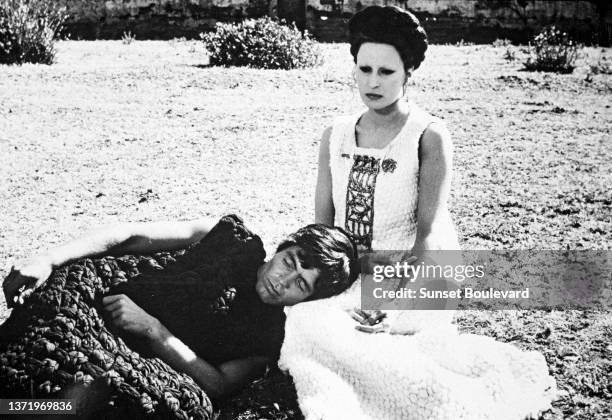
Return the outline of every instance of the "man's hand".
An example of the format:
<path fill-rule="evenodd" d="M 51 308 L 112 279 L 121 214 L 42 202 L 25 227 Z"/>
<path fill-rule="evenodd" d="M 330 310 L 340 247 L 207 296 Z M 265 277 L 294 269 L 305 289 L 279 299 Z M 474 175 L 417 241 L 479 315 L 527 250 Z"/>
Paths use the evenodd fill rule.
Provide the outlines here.
<path fill-rule="evenodd" d="M 105 310 L 109 312 L 113 325 L 125 331 L 148 338 L 155 338 L 160 328 L 160 322 L 154 317 L 150 315 L 137 305 L 126 295 L 121 294 L 119 295 L 112 295 L 104 297 L 102 301 Z"/>
<path fill-rule="evenodd" d="M 360 331 L 370 333 L 375 333 L 388 332 L 389 327 L 383 320 L 388 316 L 383 311 L 377 310 L 364 310 L 356 308 L 351 311 L 351 317 L 360 323 L 355 328 Z"/>
<path fill-rule="evenodd" d="M 11 271 L 3 283 L 3 291 L 8 308 L 23 304 L 24 300 L 29 296 L 48 279 L 52 271 L 53 267 L 50 259 L 44 256 L 38 256 L 26 261 L 23 263 L 18 263 L 12 267 Z"/>

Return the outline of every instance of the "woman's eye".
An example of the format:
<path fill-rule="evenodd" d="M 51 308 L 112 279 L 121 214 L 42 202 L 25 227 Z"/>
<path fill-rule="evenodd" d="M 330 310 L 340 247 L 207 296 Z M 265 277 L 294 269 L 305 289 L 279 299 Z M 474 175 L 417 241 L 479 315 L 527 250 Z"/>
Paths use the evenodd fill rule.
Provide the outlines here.
<path fill-rule="evenodd" d="M 364 73 L 369 73 L 371 70 L 371 68 L 367 66 L 362 66 L 361 68 L 360 66 L 360 71 L 362 71 Z"/>
<path fill-rule="evenodd" d="M 396 71 L 392 70 L 383 70 L 385 69 L 381 70 L 381 73 L 384 75 L 390 75 L 394 73 Z"/>

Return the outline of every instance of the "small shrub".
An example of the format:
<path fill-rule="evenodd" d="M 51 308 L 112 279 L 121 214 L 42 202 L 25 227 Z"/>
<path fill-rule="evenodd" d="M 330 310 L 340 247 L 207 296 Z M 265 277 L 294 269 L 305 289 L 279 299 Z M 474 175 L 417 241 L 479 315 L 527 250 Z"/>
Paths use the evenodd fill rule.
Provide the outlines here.
<path fill-rule="evenodd" d="M 534 38 L 533 43 L 529 45 L 529 56 L 524 63 L 526 69 L 530 71 L 542 71 L 562 73 L 571 73 L 574 69 L 579 50 L 581 46 L 570 39 L 567 33 L 561 31 L 552 26 L 545 29 Z"/>
<path fill-rule="evenodd" d="M 595 74 L 612 75 L 612 63 L 608 61 L 606 57 L 599 57 L 598 62 L 589 65 L 589 69 L 590 73 Z"/>
<path fill-rule="evenodd" d="M 511 45 L 511 41 L 507 39 L 496 39 L 492 44 L 493 47 L 507 47 Z"/>
<path fill-rule="evenodd" d="M 62 8 L 53 0 L 1 0 L 0 5 L 0 64 L 20 64 L 28 62 L 46 64 L 53 64 L 56 52 L 54 46 L 55 38 L 62 26 L 67 16 Z"/>
<path fill-rule="evenodd" d="M 503 58 L 508 61 L 512 61 L 516 60 L 516 51 L 510 46 L 508 46 L 504 54 Z"/>
<path fill-rule="evenodd" d="M 131 31 L 126 31 L 128 32 L 124 32 L 122 36 L 122 43 L 125 45 L 130 45 L 136 38 L 134 34 L 133 35 Z"/>
<path fill-rule="evenodd" d="M 293 25 L 289 26 L 266 17 L 259 19 L 249 19 L 237 24 L 223 23 L 217 23 L 216 31 L 200 35 L 210 56 L 210 65 L 233 66 L 247 66 L 268 69 L 289 69 L 311 67 L 321 64 L 321 54 L 317 44 L 307 33 L 303 34 Z"/>
<path fill-rule="evenodd" d="M 469 42 L 465 41 L 463 38 L 455 44 L 455 46 L 460 47 L 470 46 L 474 46 L 475 45 L 473 42 Z"/>

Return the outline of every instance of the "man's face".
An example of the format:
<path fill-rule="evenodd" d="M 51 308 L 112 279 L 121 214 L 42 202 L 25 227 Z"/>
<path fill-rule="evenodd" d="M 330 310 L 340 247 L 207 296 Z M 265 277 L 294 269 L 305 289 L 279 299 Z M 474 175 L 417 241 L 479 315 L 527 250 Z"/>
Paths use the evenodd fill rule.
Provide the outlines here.
<path fill-rule="evenodd" d="M 257 277 L 256 290 L 262 301 L 267 304 L 282 306 L 289 306 L 304 301 L 313 294 L 315 285 L 320 275 L 320 270 L 316 268 L 304 269 L 301 265 L 298 256 L 300 248 L 296 246 L 293 246 L 275 254 L 273 258 L 260 267 L 257 273 Z"/>

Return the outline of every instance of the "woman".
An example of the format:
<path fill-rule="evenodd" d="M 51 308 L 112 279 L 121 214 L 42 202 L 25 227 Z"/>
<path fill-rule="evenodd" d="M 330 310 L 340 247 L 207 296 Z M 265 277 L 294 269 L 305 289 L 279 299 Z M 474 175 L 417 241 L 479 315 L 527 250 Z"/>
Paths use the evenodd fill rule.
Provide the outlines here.
<path fill-rule="evenodd" d="M 356 325 L 347 312 L 360 304 L 360 290 L 369 278 L 363 272 L 361 278 L 348 292 L 328 300 L 299 305 L 288 312 L 280 365 L 289 371 L 295 381 L 300 406 L 306 418 L 340 419 L 475 418 L 521 418 L 548 407 L 555 388 L 554 380 L 549 377 L 543 357 L 537 353 L 523 353 L 516 348 L 484 337 L 457 334 L 451 323 L 452 311 L 390 311 L 385 323 L 376 326 Z M 315 209 L 315 221 L 343 227 L 354 235 L 364 255 L 362 267 L 367 272 L 378 264 L 390 264 L 401 260 L 415 264 L 436 260 L 435 250 L 459 249 L 456 234 L 446 205 L 452 170 L 452 152 L 450 136 L 442 122 L 403 98 L 408 80 L 424 59 L 427 43 L 426 33 L 413 15 L 396 7 L 371 6 L 356 14 L 349 23 L 351 51 L 355 64 L 354 75 L 361 99 L 368 109 L 356 115 L 338 118 L 323 134 L 320 150 Z M 352 315 L 361 323 L 378 322 L 385 314 L 358 311 Z M 377 332 L 385 330 L 410 335 L 364 334 L 360 331 Z M 400 257 L 387 257 L 390 250 L 401 250 Z"/>
<path fill-rule="evenodd" d="M 398 8 L 374 6 L 356 14 L 349 23 L 351 54 L 355 63 L 354 75 L 361 99 L 367 108 L 365 112 L 336 119 L 333 126 L 325 130 L 320 147 L 317 186 L 315 200 L 315 221 L 342 227 L 355 236 L 363 254 L 362 265 L 367 272 L 376 264 L 394 263 L 397 255 L 390 261 L 388 251 L 404 250 L 404 259 L 410 254 L 416 257 L 414 263 L 431 259 L 431 250 L 459 250 L 456 233 L 447 207 L 452 171 L 452 149 L 450 135 L 442 121 L 425 112 L 412 102 L 403 100 L 409 78 L 424 60 L 428 37 L 419 22 L 413 15 Z M 447 258 L 452 254 L 437 254 Z"/>
<path fill-rule="evenodd" d="M 458 248 L 456 236 L 446 204 L 448 197 L 452 172 L 452 152 L 450 135 L 441 121 L 418 108 L 414 103 L 403 101 L 408 80 L 423 60 L 427 45 L 427 36 L 415 16 L 396 7 L 368 7 L 353 17 L 349 24 L 351 51 L 355 64 L 354 75 L 361 99 L 368 109 L 355 115 L 337 119 L 332 127 L 326 128 L 321 142 L 315 208 L 315 220 L 320 223 L 342 226 L 355 235 L 363 250 L 411 250 L 418 255 L 424 250 Z"/>

